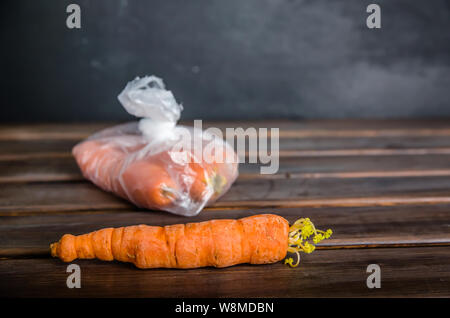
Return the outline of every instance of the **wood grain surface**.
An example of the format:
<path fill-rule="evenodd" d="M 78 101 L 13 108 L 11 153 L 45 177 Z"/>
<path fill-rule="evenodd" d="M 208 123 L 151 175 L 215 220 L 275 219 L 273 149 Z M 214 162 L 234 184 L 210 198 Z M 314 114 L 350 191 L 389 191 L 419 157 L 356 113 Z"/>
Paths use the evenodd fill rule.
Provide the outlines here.
<path fill-rule="evenodd" d="M 261 164 L 242 163 L 239 167 L 240 179 L 247 178 L 264 178 L 268 179 L 279 178 L 358 178 L 371 177 L 448 176 L 450 172 L 450 155 L 439 155 L 377 156 L 297 157 L 280 157 L 278 174 L 270 175 L 260 175 Z M 39 158 L 0 160 L 0 183 L 23 182 L 77 181 L 84 180 L 76 163 L 71 156 L 56 157 L 49 158 Z"/>
<path fill-rule="evenodd" d="M 61 297 L 278 297 L 362 297 L 437 296 L 448 295 L 450 282 L 450 247 L 424 247 L 422 248 L 397 248 L 334 250 L 321 250 L 309 255 L 304 255 L 301 267 L 293 269 L 279 263 L 268 265 L 243 265 L 222 269 L 207 268 L 191 270 L 169 270 L 165 269 L 147 270 L 139 270 L 129 264 L 82 260 L 75 261 L 81 268 L 81 289 L 70 289 L 66 287 L 67 265 L 55 259 L 12 259 L 0 261 L 0 271 L 4 278 L 0 282 L 0 294 L 9 296 L 32 297 L 48 297 L 54 295 Z M 381 289 L 369 289 L 366 284 L 368 264 L 379 264 L 381 271 Z"/>
<path fill-rule="evenodd" d="M 237 180 L 231 189 L 217 202 L 212 204 L 210 208 L 262 207 L 266 206 L 275 207 L 363 206 L 378 205 L 431 204 L 450 203 L 450 177 L 433 177 L 356 178 L 346 179 L 327 178 L 309 179 L 298 178 L 278 179 L 249 179 Z M 120 210 L 133 208 L 130 203 L 100 189 L 85 180 L 77 182 L 41 182 L 4 184 L 0 185 L 0 215 L 7 215 L 25 213 L 48 213 L 66 211 L 115 209 Z"/>
<path fill-rule="evenodd" d="M 0 296 L 49 296 L 78 297 L 103 296 L 142 297 L 273 297 L 360 296 L 365 297 L 398 296 L 450 296 L 450 132 L 450 120 L 326 120 L 320 121 L 204 122 L 204 127 L 280 128 L 280 169 L 276 175 L 260 175 L 260 164 L 240 164 L 240 177 L 224 197 L 194 218 L 186 218 L 157 211 L 146 211 L 99 189 L 83 178 L 70 153 L 73 145 L 94 132 L 113 123 L 9 125 L 0 126 L 0 277 Z M 315 253 L 303 256 L 300 268 L 292 269 L 279 263 L 265 266 L 241 265 L 226 269 L 172 270 L 138 270 L 128 264 L 76 261 L 82 268 L 82 289 L 72 291 L 66 287 L 66 265 L 48 256 L 48 245 L 66 233 L 79 234 L 110 226 L 116 227 L 135 224 L 163 225 L 208 220 L 214 218 L 238 218 L 259 213 L 274 213 L 285 216 L 291 223 L 300 217 L 310 217 L 319 228 L 332 228 L 334 232 L 332 239 L 322 242 Z M 366 287 L 366 266 L 373 263 L 380 264 L 382 271 L 382 288 L 374 291 Z"/>

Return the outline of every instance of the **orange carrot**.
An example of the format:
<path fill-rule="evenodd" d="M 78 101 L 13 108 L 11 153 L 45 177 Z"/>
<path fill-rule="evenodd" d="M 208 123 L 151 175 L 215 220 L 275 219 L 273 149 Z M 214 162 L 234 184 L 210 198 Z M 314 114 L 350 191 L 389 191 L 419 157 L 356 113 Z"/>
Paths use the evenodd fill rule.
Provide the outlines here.
<path fill-rule="evenodd" d="M 213 192 L 211 202 L 215 200 L 231 186 L 230 177 L 236 175 L 238 167 L 236 154 L 233 153 L 234 156 L 233 160 L 226 160 L 227 149 L 218 147 L 215 151 L 222 151 L 222 157 L 220 162 L 214 160 L 210 163 L 205 162 L 199 163 L 190 163 L 189 167 L 195 174 L 195 179 L 190 190 L 190 194 L 193 198 L 198 200 L 203 197 L 208 188 L 212 188 Z"/>
<path fill-rule="evenodd" d="M 193 182 L 189 191 L 191 196 L 195 200 L 201 200 L 201 198 L 205 196 L 205 194 L 208 190 L 209 184 L 211 183 L 213 176 L 213 172 L 210 166 L 204 164 L 191 162 L 189 165 L 190 170 L 193 174 L 194 178 Z"/>
<path fill-rule="evenodd" d="M 138 268 L 195 268 L 208 266 L 219 267 L 226 267 L 242 263 L 259 264 L 273 263 L 282 260 L 289 251 L 295 252 L 295 241 L 299 226 L 297 221 L 294 225 L 296 229 L 290 232 L 288 221 L 280 216 L 269 214 L 251 216 L 237 220 L 211 220 L 206 222 L 171 225 L 165 227 L 141 225 L 117 228 L 108 228 L 77 236 L 67 234 L 62 237 L 60 241 L 50 245 L 52 257 L 58 257 L 65 262 L 70 262 L 76 259 L 90 259 L 95 258 L 106 261 L 115 260 L 134 263 Z"/>
<path fill-rule="evenodd" d="M 74 147 L 73 153 L 82 172 L 85 177 L 96 176 L 93 180 L 94 183 L 101 188 L 108 191 L 115 189 L 118 195 L 123 197 L 125 194 L 122 187 L 115 180 L 115 176 L 119 172 L 124 160 L 125 156 L 124 150 L 106 143 L 100 143 L 100 142 L 88 140 Z"/>
<path fill-rule="evenodd" d="M 187 195 L 195 203 L 205 200 L 211 203 L 227 190 L 237 176 L 238 162 L 220 164 L 216 163 L 208 164 L 204 162 L 198 163 L 174 164 L 170 154 L 166 151 L 136 159 L 136 154 L 145 146 L 139 138 L 129 136 L 126 142 L 134 146 L 118 145 L 107 141 L 89 140 L 85 141 L 74 147 L 73 153 L 79 166 L 85 177 L 104 190 L 113 192 L 121 197 L 129 200 L 139 206 L 165 210 L 178 199 L 185 200 Z M 216 151 L 226 151 L 226 147 L 220 148 Z"/>
<path fill-rule="evenodd" d="M 176 197 L 175 193 L 177 186 L 166 171 L 155 164 L 142 160 L 131 163 L 129 167 L 127 167 L 122 176 L 124 185 L 128 192 L 129 196 L 137 205 L 142 206 L 158 208 L 161 208 L 166 206 L 173 202 Z"/>

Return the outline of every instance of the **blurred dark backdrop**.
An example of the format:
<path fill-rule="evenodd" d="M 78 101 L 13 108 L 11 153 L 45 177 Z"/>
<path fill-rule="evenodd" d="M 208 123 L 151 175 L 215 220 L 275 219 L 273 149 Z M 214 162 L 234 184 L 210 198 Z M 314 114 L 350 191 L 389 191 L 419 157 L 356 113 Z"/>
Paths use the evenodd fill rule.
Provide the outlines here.
<path fill-rule="evenodd" d="M 186 107 L 181 118 L 228 119 L 268 118 L 417 117 L 433 117 L 450 116 L 450 1 L 442 0 L 348 0 L 344 1 L 302 0 L 204 0 L 182 1 L 168 0 L 148 1 L 142 0 L 49 1 L 3 0 L 1 5 L 1 121 L 43 121 L 122 120 L 131 118 L 121 107 L 116 97 L 126 83 L 137 75 L 154 74 L 163 78 L 176 97 Z M 366 6 L 371 3 L 380 4 L 382 11 L 382 29 L 372 31 L 366 27 Z M 81 29 L 68 29 L 65 24 L 67 16 L 66 8 L 71 2 L 81 5 Z"/>

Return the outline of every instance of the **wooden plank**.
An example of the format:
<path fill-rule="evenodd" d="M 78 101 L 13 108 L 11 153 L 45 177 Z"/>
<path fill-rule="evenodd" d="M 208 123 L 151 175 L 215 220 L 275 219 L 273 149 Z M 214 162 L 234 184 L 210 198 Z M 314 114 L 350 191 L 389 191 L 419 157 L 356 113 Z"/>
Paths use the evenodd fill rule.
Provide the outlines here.
<path fill-rule="evenodd" d="M 107 211 L 95 213 L 79 213 L 9 217 L 0 217 L 0 257 L 17 257 L 48 256 L 48 248 L 49 244 L 60 239 L 63 234 L 70 233 L 76 235 L 100 229 L 106 227 L 117 227 L 141 224 L 164 226 L 164 225 L 203 221 L 211 219 L 222 219 L 229 218 L 236 219 L 255 214 L 266 213 L 273 213 L 283 216 L 291 223 L 301 217 L 310 217 L 317 227 L 323 229 L 332 228 L 334 233 L 331 239 L 321 242 L 320 248 L 348 248 L 400 246 L 450 245 L 450 204 L 447 205 L 399 207 L 332 208 L 297 208 L 244 210 L 242 209 L 205 211 L 194 217 L 188 218 L 173 215 L 163 212 Z"/>
<path fill-rule="evenodd" d="M 368 172 L 373 171 L 386 172 L 388 173 L 398 171 L 425 171 L 433 169 L 440 170 L 446 170 L 450 168 L 450 156 L 446 155 L 413 155 L 409 156 L 382 156 L 378 157 L 368 156 L 355 156 L 347 157 L 343 156 L 333 157 L 286 157 L 280 158 L 279 167 L 279 173 L 297 174 L 320 173 Z M 260 166 L 256 164 L 240 164 L 240 172 L 244 174 L 258 174 Z"/>
<path fill-rule="evenodd" d="M 410 177 L 404 178 L 337 179 L 333 178 L 309 179 L 239 179 L 222 198 L 210 208 L 267 207 L 298 207 L 365 206 L 376 205 L 380 206 L 430 204 L 437 204 L 450 202 L 450 177 Z M 112 194 L 105 192 L 88 182 L 62 182 L 60 183 L 24 183 L 0 184 L 0 215 L 12 215 L 22 213 L 49 213 L 53 212 L 114 209 L 118 210 L 132 209 L 132 205 L 126 201 L 118 198 Z"/>
<path fill-rule="evenodd" d="M 450 187 L 450 178 L 446 177 L 430 177 L 418 178 L 413 177 L 409 178 L 382 178 L 360 179 L 341 179 L 337 180 L 333 178 L 313 179 L 259 180 L 238 180 L 222 198 L 220 202 L 274 200 L 298 200 L 307 199 L 369 197 L 415 194 L 420 197 L 420 194 L 437 195 L 448 195 Z"/>
<path fill-rule="evenodd" d="M 315 156 L 403 155 L 426 154 L 450 154 L 450 120 L 432 121 L 367 121 L 366 125 L 362 125 L 360 121 L 314 121 L 310 122 L 294 121 L 228 122 L 205 123 L 203 127 L 214 126 L 224 129 L 228 127 L 253 127 L 258 128 L 268 126 L 281 127 L 280 156 Z M 25 160 L 33 158 L 46 158 L 69 157 L 71 149 L 77 142 L 99 129 L 107 127 L 111 124 L 103 123 L 99 124 L 54 124 L 32 125 L 0 125 L 0 160 Z"/>
<path fill-rule="evenodd" d="M 450 118 L 443 118 L 441 119 L 342 119 L 329 119 L 307 120 L 303 119 L 293 120 L 272 120 L 250 121 L 207 121 L 203 123 L 203 127 L 216 127 L 222 129 L 238 127 L 246 128 L 253 127 L 257 129 L 262 128 L 280 128 L 280 136 L 287 137 L 298 137 L 303 138 L 307 137 L 340 136 L 364 136 L 368 137 L 383 136 L 413 136 L 448 135 L 450 132 Z M 192 125 L 192 121 L 186 121 L 182 124 Z"/>
<path fill-rule="evenodd" d="M 450 136 L 450 119 L 413 120 L 378 120 L 374 119 L 338 120 L 332 120 L 275 120 L 253 121 L 209 121 L 203 122 L 203 128 L 214 127 L 221 129 L 240 127 L 245 129 L 249 127 L 260 128 L 280 128 L 280 137 L 295 137 L 299 138 L 322 137 L 342 137 L 357 136 L 364 137 L 387 136 Z M 110 127 L 118 123 L 62 123 L 52 124 L 0 124 L 0 140 L 58 139 L 82 139 L 97 131 L 107 127 Z M 182 121 L 181 124 L 192 125 L 194 121 Z"/>
<path fill-rule="evenodd" d="M 103 123 L 45 123 L 23 124 L 18 123 L 14 124 L 4 124 L 0 125 L 0 140 L 4 141 L 13 140 L 17 141 L 21 140 L 25 141 L 30 140 L 42 140 L 46 139 L 51 140 L 81 140 L 98 131 L 117 124 L 119 123 L 105 122 Z"/>
<path fill-rule="evenodd" d="M 0 161 L 0 183 L 21 182 L 39 182 L 62 181 L 79 181 L 84 179 L 73 157 L 38 158 L 17 160 L 8 160 Z"/>
<path fill-rule="evenodd" d="M 280 158 L 279 171 L 276 175 L 260 175 L 260 164 L 241 164 L 239 168 L 240 172 L 240 178 L 351 178 L 386 177 L 450 176 L 450 155 L 430 155 L 420 156 L 391 156 L 375 157 L 371 156 L 339 157 L 321 157 L 311 158 L 307 157 L 301 158 L 294 157 L 288 158 Z M 62 157 L 60 158 L 47 158 L 20 160 L 0 161 L 0 183 L 18 182 L 78 181 L 84 180 L 75 161 L 72 157 Z"/>
<path fill-rule="evenodd" d="M 298 138 L 280 138 L 279 146 L 280 150 L 327 150 L 350 149 L 388 149 L 429 148 L 442 148 L 450 146 L 450 135 L 448 136 L 433 136 L 419 137 L 399 136 L 379 137 L 369 138 L 365 136 L 349 137 L 335 137 L 337 136 Z M 270 140 L 268 145 L 270 148 Z"/>
<path fill-rule="evenodd" d="M 419 148 L 444 148 L 450 146 L 450 135 L 448 136 L 404 137 L 381 137 L 369 138 L 364 136 L 350 137 L 338 137 L 334 136 L 324 137 L 294 138 L 280 138 L 279 148 L 282 150 L 316 150 L 349 149 L 396 149 Z M 73 146 L 83 139 L 41 139 L 19 140 L 0 140 L 0 149 L 4 152 L 10 154 L 22 154 L 56 152 L 70 152 Z M 270 139 L 268 145 L 270 148 Z"/>
<path fill-rule="evenodd" d="M 450 155 L 450 147 L 441 147 L 439 148 L 418 148 L 396 149 L 342 149 L 320 150 L 279 150 L 279 157 L 317 157 L 330 156 L 334 157 L 341 156 L 382 156 L 401 155 L 405 156 L 412 155 Z M 254 152 L 250 152 L 250 155 L 255 153 Z"/>
<path fill-rule="evenodd" d="M 280 157 L 312 157 L 335 156 L 361 156 L 412 155 L 435 154 L 450 155 L 450 136 L 444 137 L 410 138 L 398 138 L 394 137 L 386 138 L 319 138 L 297 139 L 280 139 L 279 144 L 279 153 Z M 79 140 L 58 140 L 46 139 L 42 140 L 36 139 L 37 140 L 18 141 L 12 140 L 0 141 L 0 161 L 26 160 L 44 158 L 62 158 L 71 157 L 71 151 L 73 147 Z"/>
<path fill-rule="evenodd" d="M 38 139 L 36 140 L 14 140 L 0 141 L 0 152 L 1 150 L 0 160 L 18 160 L 22 159 L 39 158 L 66 157 L 70 157 L 72 148 L 79 140 L 64 140 Z"/>
<path fill-rule="evenodd" d="M 308 157 L 338 157 L 342 156 L 346 157 L 357 156 L 400 156 L 423 155 L 450 155 L 450 147 L 442 147 L 438 148 L 418 148 L 396 149 L 353 149 L 309 150 L 278 150 L 278 158 L 291 157 L 297 158 Z M 0 161 L 28 160 L 37 159 L 70 158 L 72 153 L 66 152 L 48 151 L 50 152 L 31 152 L 15 154 L 0 154 Z M 252 157 L 257 159 L 257 154 L 255 151 L 242 152 L 242 156 L 246 158 Z M 248 162 L 247 158 L 244 162 Z"/>
<path fill-rule="evenodd" d="M 242 265 L 221 269 L 206 268 L 191 270 L 139 270 L 129 264 L 113 263 L 88 260 L 78 260 L 74 262 L 81 267 L 81 289 L 69 289 L 66 285 L 67 275 L 66 271 L 67 265 L 56 259 L 14 259 L 0 260 L 0 271 L 2 275 L 0 282 L 0 296 L 21 297 L 154 297 L 381 297 L 404 296 L 417 297 L 450 297 L 450 247 L 355 249 L 347 250 L 319 250 L 309 255 L 303 255 L 300 267 L 290 268 L 280 263 L 268 265 Z M 381 289 L 369 289 L 366 284 L 367 276 L 366 269 L 369 264 L 378 264 L 381 269 Z"/>
<path fill-rule="evenodd" d="M 126 201 L 119 198 L 110 193 L 101 190 L 90 183 L 84 182 L 77 183 L 46 183 L 18 184 L 0 184 L 0 215 L 4 212 L 21 212 L 52 212 L 78 210 L 88 210 L 93 209 L 97 210 L 108 209 L 129 209 L 133 206 Z"/>

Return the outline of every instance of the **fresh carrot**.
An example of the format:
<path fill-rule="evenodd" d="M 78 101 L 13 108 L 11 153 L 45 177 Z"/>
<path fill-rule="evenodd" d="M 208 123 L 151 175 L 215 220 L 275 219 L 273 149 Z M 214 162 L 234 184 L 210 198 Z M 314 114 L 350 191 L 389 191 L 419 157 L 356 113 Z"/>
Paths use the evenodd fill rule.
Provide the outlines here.
<path fill-rule="evenodd" d="M 162 227 L 141 225 L 117 228 L 108 228 L 78 236 L 67 234 L 62 237 L 60 241 L 50 245 L 52 257 L 58 257 L 65 262 L 70 262 L 76 259 L 90 259 L 95 258 L 106 261 L 115 260 L 134 263 L 138 268 L 195 268 L 208 266 L 219 267 L 226 267 L 242 263 L 259 264 L 273 263 L 282 260 L 288 252 L 297 253 L 301 250 L 310 253 L 313 245 L 303 241 L 314 233 L 315 243 L 331 235 L 331 231 L 323 232 L 315 229 L 308 219 L 301 219 L 295 223 L 290 228 L 287 220 L 280 216 L 268 214 L 247 217 L 237 220 L 211 220 L 206 222 L 171 225 Z M 293 258 L 288 258 L 286 262 L 293 266 Z"/>

